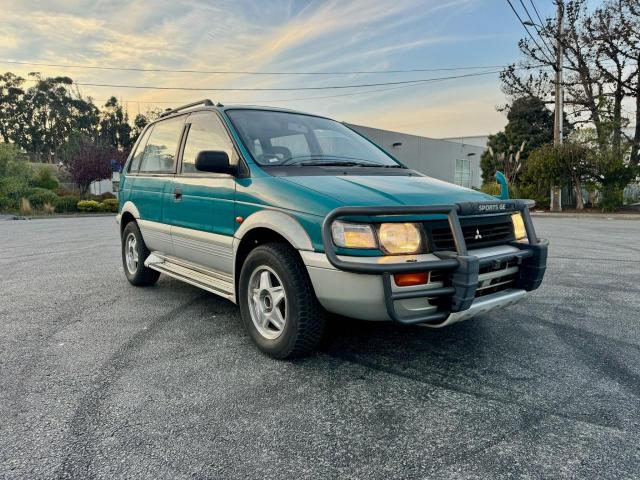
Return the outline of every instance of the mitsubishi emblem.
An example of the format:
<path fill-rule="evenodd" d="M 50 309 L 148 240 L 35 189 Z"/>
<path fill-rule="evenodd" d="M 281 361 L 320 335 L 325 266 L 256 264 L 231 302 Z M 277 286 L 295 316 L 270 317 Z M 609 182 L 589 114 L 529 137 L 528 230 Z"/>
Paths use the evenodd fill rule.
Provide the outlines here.
<path fill-rule="evenodd" d="M 477 227 L 476 232 L 474 239 L 477 240 L 482 239 L 482 235 L 480 233 L 478 228 Z"/>

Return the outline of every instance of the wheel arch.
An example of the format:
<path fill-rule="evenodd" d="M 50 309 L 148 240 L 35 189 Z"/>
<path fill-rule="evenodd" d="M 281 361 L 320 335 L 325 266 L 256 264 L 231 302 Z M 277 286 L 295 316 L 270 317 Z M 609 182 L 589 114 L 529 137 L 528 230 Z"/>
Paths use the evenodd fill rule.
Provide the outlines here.
<path fill-rule="evenodd" d="M 288 244 L 296 250 L 314 250 L 308 234 L 299 222 L 291 216 L 283 212 L 268 210 L 263 210 L 253 214 L 244 220 L 236 232 L 234 242 L 234 270 L 233 274 L 235 285 L 237 291 L 241 268 L 250 252 L 256 247 L 265 243 L 275 242 Z"/>
<path fill-rule="evenodd" d="M 139 212 L 136 206 L 131 201 L 127 201 L 123 206 L 120 215 L 120 233 L 122 233 L 127 224 L 140 218 Z"/>

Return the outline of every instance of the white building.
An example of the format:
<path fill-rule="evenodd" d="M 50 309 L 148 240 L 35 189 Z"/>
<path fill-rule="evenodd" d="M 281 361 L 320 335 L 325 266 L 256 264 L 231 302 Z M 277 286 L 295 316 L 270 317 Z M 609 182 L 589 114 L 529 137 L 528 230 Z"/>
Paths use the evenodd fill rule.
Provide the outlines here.
<path fill-rule="evenodd" d="M 440 140 L 444 140 L 471 145 L 481 147 L 486 150 L 487 143 L 490 135 L 476 135 L 472 136 L 452 137 L 443 138 Z"/>
<path fill-rule="evenodd" d="M 360 133 L 381 147 L 410 168 L 435 178 L 470 188 L 480 188 L 482 183 L 480 163 L 480 158 L 486 147 L 473 144 L 469 142 L 464 143 L 441 139 L 436 139 L 351 124 L 346 125 Z"/>

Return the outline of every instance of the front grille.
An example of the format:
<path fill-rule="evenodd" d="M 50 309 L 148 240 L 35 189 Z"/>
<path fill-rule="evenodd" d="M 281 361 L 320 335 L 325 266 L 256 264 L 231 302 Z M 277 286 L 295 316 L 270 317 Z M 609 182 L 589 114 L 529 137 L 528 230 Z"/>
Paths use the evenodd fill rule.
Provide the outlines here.
<path fill-rule="evenodd" d="M 517 261 L 513 260 L 501 262 L 496 265 L 487 266 L 480 269 L 479 274 L 475 297 L 479 297 L 511 288 L 515 282 L 518 271 Z"/>
<path fill-rule="evenodd" d="M 485 266 L 479 268 L 478 283 L 476 289 L 475 298 L 479 297 L 511 288 L 512 288 L 517 278 L 519 268 L 517 260 L 508 260 Z M 441 271 L 431 271 L 428 283 L 429 287 L 436 288 L 444 285 L 449 286 L 451 285 L 449 276 Z M 431 299 L 430 303 L 436 306 L 441 299 Z"/>
<path fill-rule="evenodd" d="M 514 240 L 513 226 L 510 217 L 501 216 L 499 217 L 493 217 L 460 219 L 462 231 L 468 249 L 480 248 L 507 243 Z M 425 228 L 428 233 L 431 251 L 436 251 L 455 250 L 455 245 L 450 227 L 446 221 L 439 221 L 435 222 L 425 222 Z"/>

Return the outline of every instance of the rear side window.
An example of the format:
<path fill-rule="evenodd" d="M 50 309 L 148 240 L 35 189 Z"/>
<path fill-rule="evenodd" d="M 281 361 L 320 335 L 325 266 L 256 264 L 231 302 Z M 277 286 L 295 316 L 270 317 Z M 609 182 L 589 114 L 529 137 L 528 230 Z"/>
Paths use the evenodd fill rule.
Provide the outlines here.
<path fill-rule="evenodd" d="M 184 122 L 184 117 L 179 117 L 173 119 L 165 120 L 155 124 L 144 149 L 144 153 L 140 166 L 140 172 L 157 173 L 173 173 L 178 147 L 180 137 Z"/>
<path fill-rule="evenodd" d="M 213 113 L 197 113 L 190 116 L 188 122 L 191 124 L 188 132 L 182 158 L 182 173 L 197 173 L 195 166 L 195 161 L 198 155 L 202 151 L 224 151 L 228 154 L 231 164 L 237 164 L 238 160 L 232 143 L 224 127 L 218 117 Z"/>
<path fill-rule="evenodd" d="M 137 172 L 139 169 L 141 160 L 143 156 L 145 147 L 152 129 L 154 127 L 151 127 L 146 130 L 137 146 L 136 150 L 130 163 L 129 167 L 127 171 L 130 172 Z"/>

